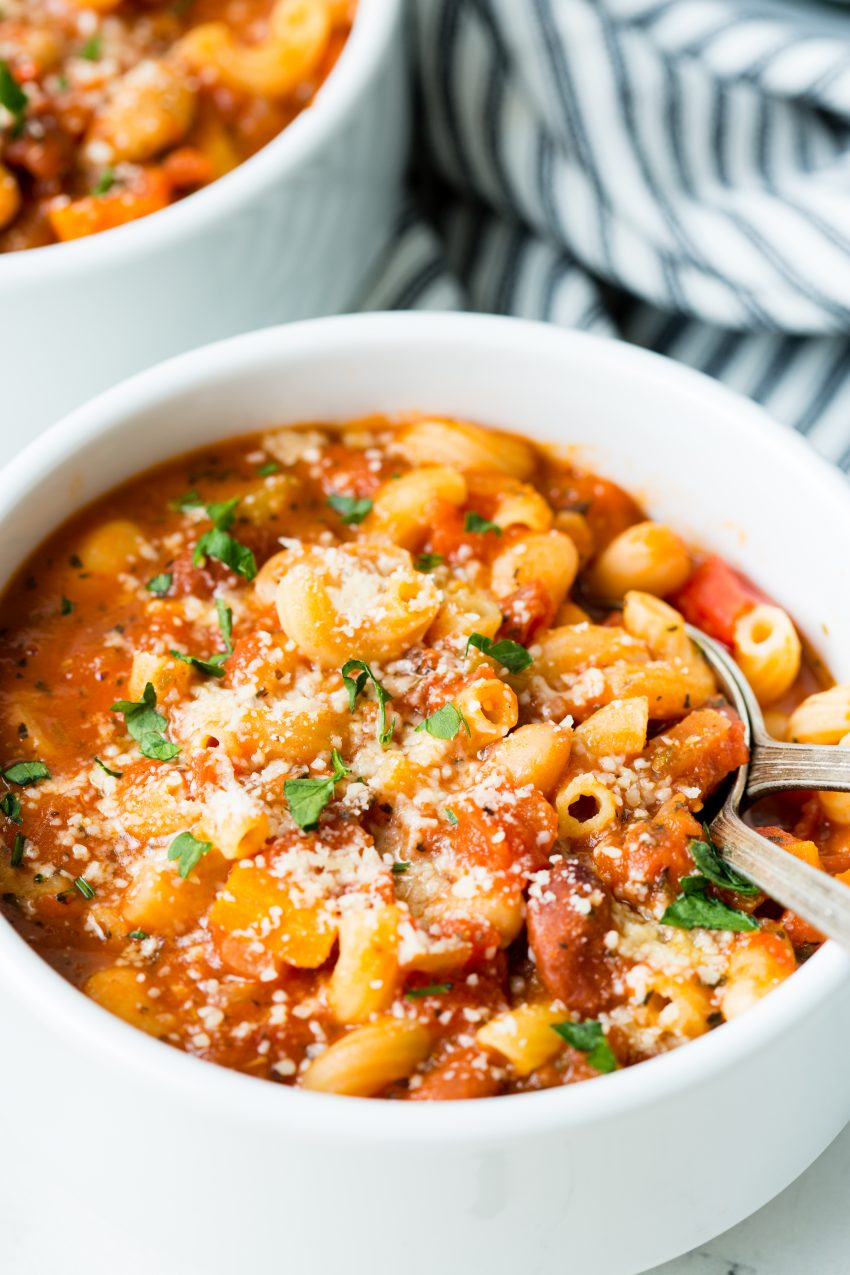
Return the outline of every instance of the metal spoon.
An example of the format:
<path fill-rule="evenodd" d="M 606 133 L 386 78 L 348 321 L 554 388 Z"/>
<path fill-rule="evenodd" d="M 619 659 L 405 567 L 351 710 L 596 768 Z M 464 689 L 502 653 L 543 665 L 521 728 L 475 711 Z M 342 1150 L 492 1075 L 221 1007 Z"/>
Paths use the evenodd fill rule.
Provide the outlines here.
<path fill-rule="evenodd" d="M 765 893 L 850 951 L 850 888 L 767 840 L 740 818 L 740 808 L 758 798 L 788 789 L 806 789 L 850 792 L 850 749 L 778 742 L 768 735 L 760 709 L 750 685 L 722 645 L 688 624 L 687 631 L 702 652 L 716 676 L 721 689 L 742 719 L 750 752 L 750 763 L 740 768 L 723 806 L 709 827 L 712 838 L 723 858 Z"/>

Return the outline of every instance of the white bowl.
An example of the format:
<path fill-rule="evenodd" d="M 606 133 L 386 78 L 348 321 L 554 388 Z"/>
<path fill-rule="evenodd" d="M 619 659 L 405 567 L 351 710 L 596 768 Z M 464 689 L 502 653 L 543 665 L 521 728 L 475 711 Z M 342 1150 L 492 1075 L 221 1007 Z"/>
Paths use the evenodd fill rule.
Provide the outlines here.
<path fill-rule="evenodd" d="M 387 1103 L 298 1092 L 201 1063 L 133 1030 L 69 987 L 6 924 L 0 926 L 0 1093 L 4 1094 L 0 1155 L 9 1271 L 58 1270 L 69 1252 L 83 1254 L 90 1274 L 159 1275 L 367 1271 L 372 1275 L 433 1275 L 434 1270 L 625 1275 L 665 1260 L 734 1224 L 782 1189 L 817 1156 L 850 1117 L 850 957 L 830 944 L 751 1012 L 674 1053 L 580 1085 L 533 1094 L 442 1105 Z M 139 470 L 208 441 L 280 423 L 415 409 L 465 416 L 578 447 L 586 461 L 643 496 L 652 511 L 738 563 L 793 611 L 837 674 L 850 678 L 850 611 L 837 581 L 835 546 L 850 540 L 850 500 L 841 478 L 749 404 L 692 371 L 616 343 L 509 319 L 425 314 L 346 317 L 262 332 L 181 357 L 110 391 L 45 435 L 10 465 L 0 491 L 0 583 L 63 517 Z"/>
<path fill-rule="evenodd" d="M 158 213 L 118 229 L 64 244 L 0 255 L 0 369 L 13 450 L 87 398 L 146 366 L 207 342 L 278 323 L 345 311 L 356 303 L 389 240 L 398 215 L 408 133 L 408 93 L 403 25 L 404 0 L 360 0 L 356 22 L 338 63 L 312 105 L 257 155 L 208 187 Z"/>

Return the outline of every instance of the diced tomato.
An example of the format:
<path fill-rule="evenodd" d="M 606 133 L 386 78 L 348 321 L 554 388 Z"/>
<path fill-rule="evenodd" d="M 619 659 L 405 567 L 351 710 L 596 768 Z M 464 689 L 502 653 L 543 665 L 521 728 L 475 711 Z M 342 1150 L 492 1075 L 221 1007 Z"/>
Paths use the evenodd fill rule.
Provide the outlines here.
<path fill-rule="evenodd" d="M 698 567 L 688 581 L 670 600 L 689 623 L 729 646 L 733 645 L 735 625 L 739 618 L 757 603 L 766 600 L 764 595 L 717 556 L 710 556 Z"/>

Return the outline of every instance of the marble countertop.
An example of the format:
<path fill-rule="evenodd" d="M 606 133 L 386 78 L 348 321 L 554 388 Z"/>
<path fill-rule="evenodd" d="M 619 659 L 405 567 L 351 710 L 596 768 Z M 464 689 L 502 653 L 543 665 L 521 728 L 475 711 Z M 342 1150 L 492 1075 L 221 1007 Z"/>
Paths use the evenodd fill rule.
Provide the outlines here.
<path fill-rule="evenodd" d="M 850 1129 L 849 1125 L 813 1166 L 778 1197 L 744 1222 L 712 1241 L 683 1257 L 655 1268 L 646 1275 L 847 1275 L 850 1270 L 850 1213 L 847 1190 L 850 1179 Z"/>

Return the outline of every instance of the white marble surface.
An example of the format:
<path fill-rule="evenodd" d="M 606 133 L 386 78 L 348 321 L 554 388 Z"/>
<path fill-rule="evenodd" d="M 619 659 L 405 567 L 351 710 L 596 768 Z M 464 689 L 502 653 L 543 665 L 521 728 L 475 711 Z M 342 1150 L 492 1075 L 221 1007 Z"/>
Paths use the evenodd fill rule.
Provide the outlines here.
<path fill-rule="evenodd" d="M 746 1221 L 686 1256 L 656 1268 L 646 1275 L 847 1275 L 850 1270 L 850 1210 L 848 1206 L 848 1187 L 850 1183 L 850 1129 L 849 1125 L 817 1162 L 782 1194 Z M 759 1137 L 755 1125 L 746 1136 Z"/>

